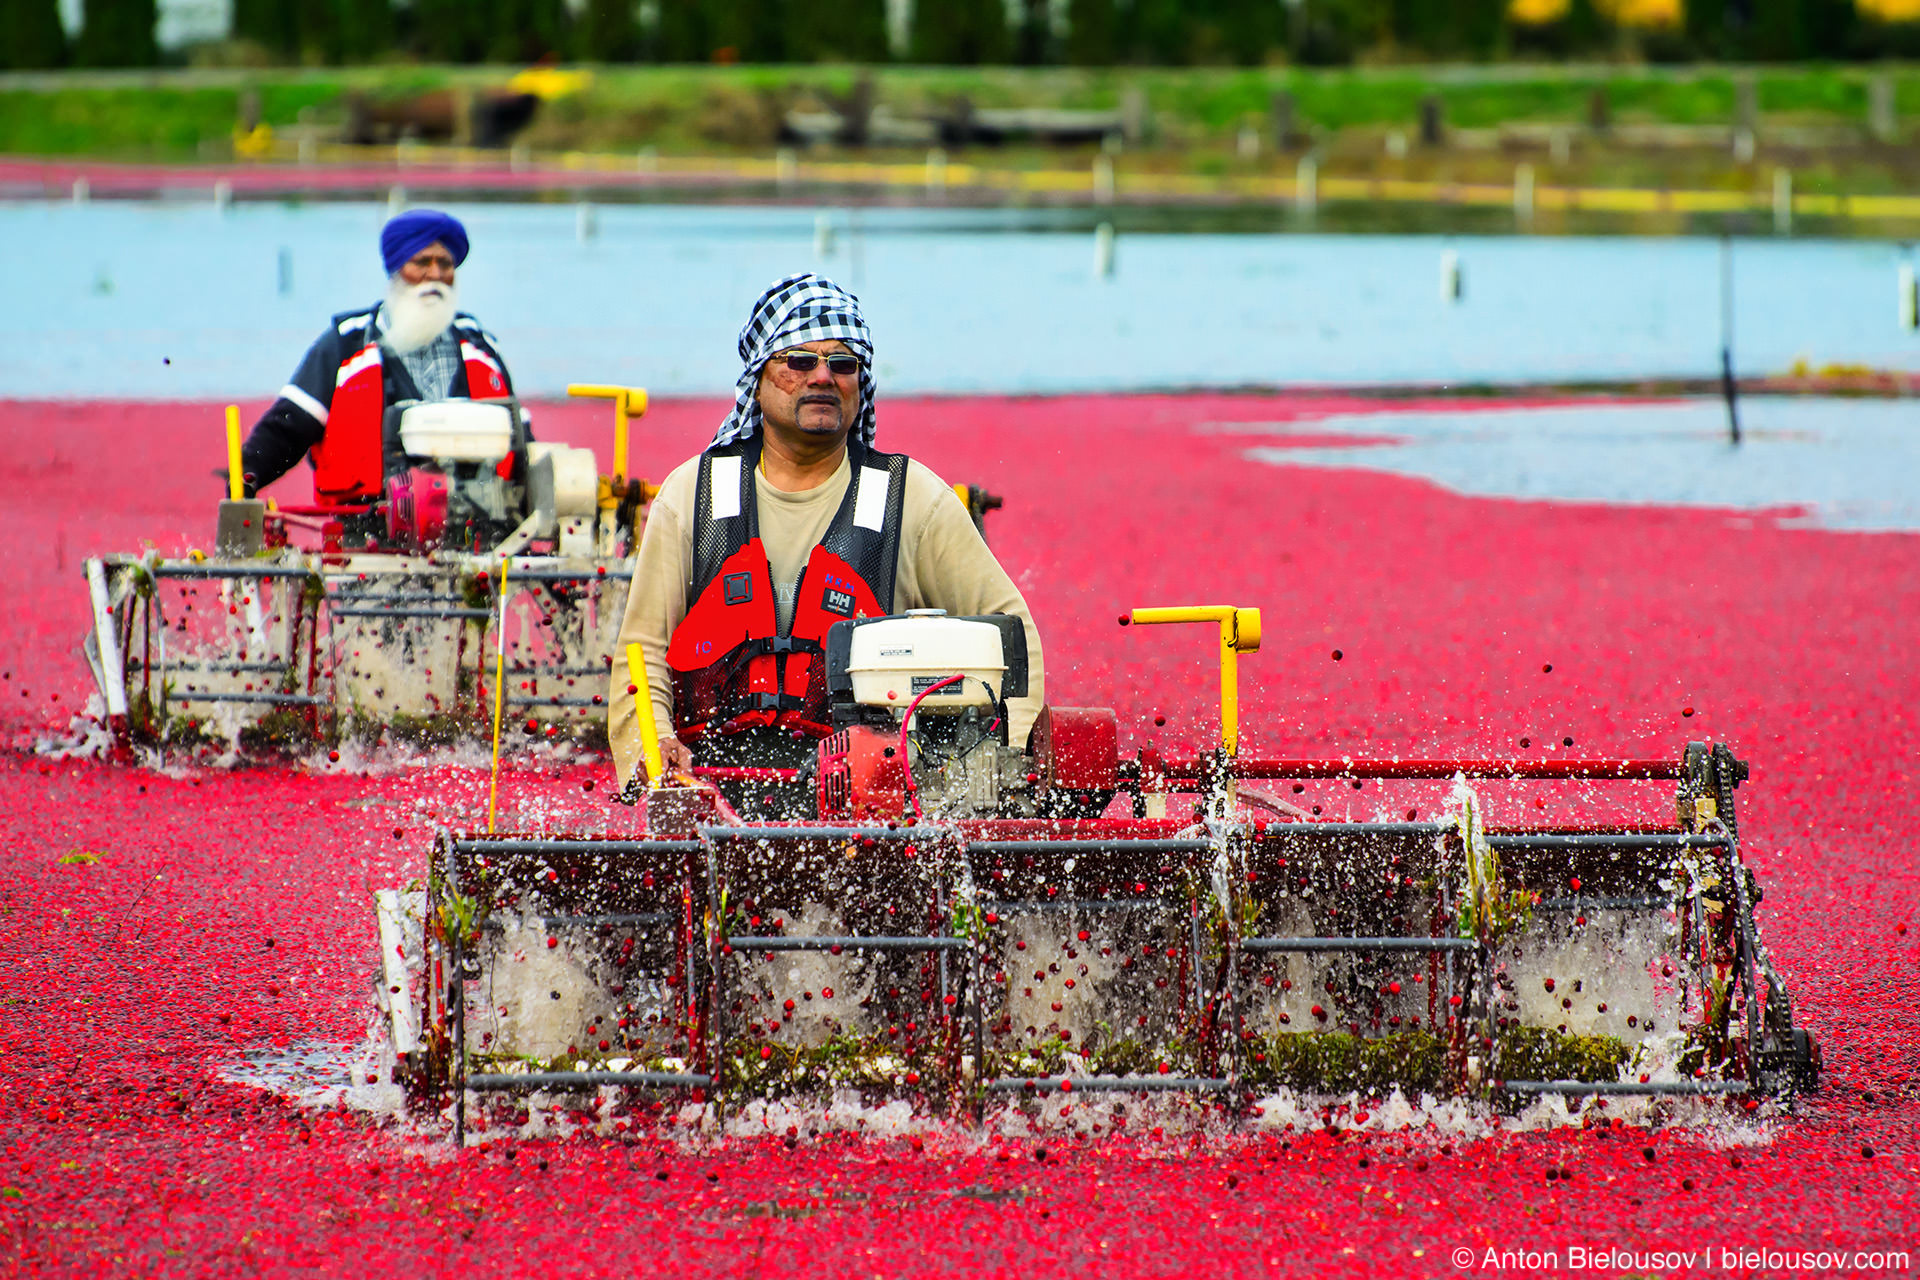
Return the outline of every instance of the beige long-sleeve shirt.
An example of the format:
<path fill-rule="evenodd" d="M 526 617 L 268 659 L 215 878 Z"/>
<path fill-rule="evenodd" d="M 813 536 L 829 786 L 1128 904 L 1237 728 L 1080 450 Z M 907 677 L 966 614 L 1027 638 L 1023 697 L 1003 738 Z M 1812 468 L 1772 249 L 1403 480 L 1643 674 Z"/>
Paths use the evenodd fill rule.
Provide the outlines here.
<path fill-rule="evenodd" d="M 1022 618 L 1027 636 L 1029 668 L 1028 695 L 1008 702 L 1009 742 L 1023 747 L 1044 699 L 1040 637 L 1022 595 L 987 547 L 955 491 L 923 464 L 908 462 L 892 613 L 915 608 L 940 608 L 952 615 L 1010 614 Z M 657 724 L 664 735 L 672 724 L 672 680 L 666 657 L 669 638 L 685 616 L 693 562 L 692 535 L 699 457 L 670 472 L 650 507 L 636 560 L 609 689 L 609 735 L 616 771 L 623 788 L 633 775 L 641 755 L 640 731 L 624 659 L 625 644 L 636 640 L 643 646 Z M 773 487 L 762 474 L 755 472 L 759 533 L 768 557 L 782 626 L 791 618 L 799 575 L 839 507 L 851 479 L 851 464 L 844 458 L 832 477 L 814 489 L 791 493 Z"/>

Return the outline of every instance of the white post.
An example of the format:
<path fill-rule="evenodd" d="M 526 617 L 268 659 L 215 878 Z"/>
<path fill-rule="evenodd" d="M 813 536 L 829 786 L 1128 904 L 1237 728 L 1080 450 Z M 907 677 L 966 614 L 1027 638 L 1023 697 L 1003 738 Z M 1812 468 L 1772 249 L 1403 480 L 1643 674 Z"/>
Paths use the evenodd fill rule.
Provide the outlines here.
<path fill-rule="evenodd" d="M 232 184 L 226 180 L 220 180 L 215 183 L 213 190 L 213 203 L 217 212 L 224 213 L 228 210 L 232 203 L 233 195 Z"/>
<path fill-rule="evenodd" d="M 1094 246 L 1094 273 L 1097 278 L 1109 278 L 1114 274 L 1115 264 L 1115 233 L 1112 223 L 1102 222 L 1096 228 Z"/>
<path fill-rule="evenodd" d="M 597 211 L 590 201 L 583 200 L 578 203 L 576 210 L 576 238 L 578 242 L 584 243 L 594 238 L 597 233 Z"/>
<path fill-rule="evenodd" d="M 1535 177 L 1533 165 L 1526 163 L 1521 163 L 1516 166 L 1513 188 L 1513 201 L 1516 218 L 1524 226 L 1532 224 L 1535 205 Z"/>
<path fill-rule="evenodd" d="M 1901 262 L 1898 269 L 1898 290 L 1899 322 L 1902 330 L 1909 331 L 1920 329 L 1920 281 L 1916 280 L 1914 263 L 1909 259 Z"/>
<path fill-rule="evenodd" d="M 403 186 L 395 185 L 389 189 L 387 204 L 389 217 L 395 216 L 404 210 L 406 203 L 406 194 Z"/>
<path fill-rule="evenodd" d="M 71 194 L 72 202 L 77 205 L 84 205 L 90 201 L 90 183 L 88 177 L 80 176 L 75 179 L 72 185 Z"/>
<path fill-rule="evenodd" d="M 1261 143 L 1260 135 L 1257 129 L 1251 122 L 1243 121 L 1238 132 L 1236 143 L 1237 152 L 1241 160 L 1250 161 L 1257 159 L 1260 153 Z"/>
<path fill-rule="evenodd" d="M 790 188 L 797 179 L 797 155 L 791 148 L 781 148 L 776 151 L 775 160 L 775 178 L 776 186 L 782 189 Z"/>
<path fill-rule="evenodd" d="M 1094 157 L 1092 176 L 1094 202 L 1098 204 L 1106 205 L 1113 203 L 1115 191 L 1115 179 L 1113 162 L 1110 155 L 1103 153 Z"/>
<path fill-rule="evenodd" d="M 85 567 L 94 621 L 94 635 L 97 646 L 107 711 L 110 716 L 124 718 L 129 711 L 124 681 L 124 667 L 118 640 L 118 630 L 111 606 L 104 564 L 100 559 L 87 559 Z"/>
<path fill-rule="evenodd" d="M 1317 204 L 1317 163 L 1312 154 L 1301 156 L 1296 169 L 1296 185 L 1295 200 L 1296 206 L 1301 212 L 1310 215 L 1315 211 Z"/>
<path fill-rule="evenodd" d="M 814 250 L 816 258 L 825 258 L 833 252 L 835 239 L 831 217 L 826 212 L 816 214 L 814 237 Z"/>
<path fill-rule="evenodd" d="M 1776 233 L 1784 235 L 1791 231 L 1793 211 L 1792 176 L 1789 169 L 1777 166 L 1773 174 L 1773 220 Z"/>

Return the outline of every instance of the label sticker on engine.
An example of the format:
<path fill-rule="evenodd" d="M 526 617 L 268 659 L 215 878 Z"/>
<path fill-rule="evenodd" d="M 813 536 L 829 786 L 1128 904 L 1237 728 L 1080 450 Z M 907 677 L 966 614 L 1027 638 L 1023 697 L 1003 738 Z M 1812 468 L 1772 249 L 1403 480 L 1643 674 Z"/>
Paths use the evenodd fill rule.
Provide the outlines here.
<path fill-rule="evenodd" d="M 856 601 L 851 593 L 829 587 L 824 590 L 821 607 L 824 611 L 848 618 L 853 616 Z"/>
<path fill-rule="evenodd" d="M 953 678 L 949 675 L 917 675 L 911 677 L 911 693 L 917 694 L 921 693 L 944 681 Z M 961 686 L 956 684 L 949 687 L 949 692 L 957 696 L 961 691 Z"/>

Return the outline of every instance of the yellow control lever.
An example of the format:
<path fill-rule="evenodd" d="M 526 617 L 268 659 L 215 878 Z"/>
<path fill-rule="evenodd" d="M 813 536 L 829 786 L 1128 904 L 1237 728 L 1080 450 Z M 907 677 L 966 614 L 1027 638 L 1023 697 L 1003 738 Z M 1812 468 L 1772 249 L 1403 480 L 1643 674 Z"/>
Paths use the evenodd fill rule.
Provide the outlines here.
<path fill-rule="evenodd" d="M 1122 625 L 1133 623 L 1144 625 L 1207 622 L 1218 624 L 1220 651 L 1222 749 L 1230 757 L 1237 753 L 1237 654 L 1257 652 L 1261 638 L 1261 621 L 1259 608 L 1222 605 L 1135 608 L 1120 619 Z"/>
<path fill-rule="evenodd" d="M 629 416 L 643 416 L 648 409 L 648 392 L 643 388 L 606 384 L 568 384 L 567 391 L 571 397 L 612 399 L 615 410 L 615 432 L 612 475 L 623 480 L 627 476 Z"/>
<path fill-rule="evenodd" d="M 634 689 L 635 707 L 641 733 L 644 764 L 647 770 L 650 787 L 658 788 L 665 783 L 663 758 L 643 650 L 638 642 L 626 644 L 626 655 L 631 684 Z"/>

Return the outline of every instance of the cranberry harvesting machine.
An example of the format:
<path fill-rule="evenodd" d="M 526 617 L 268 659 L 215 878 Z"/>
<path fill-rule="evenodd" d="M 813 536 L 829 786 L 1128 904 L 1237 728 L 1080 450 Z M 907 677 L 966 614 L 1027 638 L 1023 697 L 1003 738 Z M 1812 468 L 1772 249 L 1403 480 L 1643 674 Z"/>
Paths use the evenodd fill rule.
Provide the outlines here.
<path fill-rule="evenodd" d="M 825 655 L 836 730 L 799 769 L 695 769 L 647 792 L 643 835 L 629 837 L 443 832 L 436 842 L 424 892 L 380 894 L 382 966 L 378 982 L 399 1074 L 421 1100 L 455 1098 L 455 1121 L 530 1093 L 659 1108 L 662 1094 L 685 1094 L 723 1110 L 807 1090 L 909 1097 L 962 1116 L 1057 1095 L 1200 1094 L 1237 1112 L 1272 1091 L 1468 1096 L 1511 1108 L 1542 1098 L 1717 1097 L 1750 1106 L 1816 1086 L 1821 1058 L 1759 936 L 1759 888 L 1743 856 L 1734 800 L 1748 770 L 1723 743 L 1689 743 L 1677 759 L 1265 759 L 1239 751 L 1237 657 L 1259 647 L 1258 610 L 1209 606 L 1131 611 L 1123 624 L 1199 623 L 1218 635 L 1222 712 L 1218 747 L 1182 758 L 1120 748 L 1117 716 L 1107 709 L 1046 708 L 1024 753 L 1004 742 L 1005 700 L 1024 689 L 1024 636 L 1011 619 L 883 618 L 836 626 Z M 1294 802 L 1309 789 L 1424 787 L 1439 809 L 1331 818 Z M 1605 822 L 1495 822 L 1496 806 L 1524 813 L 1540 789 L 1598 791 L 1628 789 Z M 774 793 L 789 807 L 774 820 L 744 820 Z M 1647 783 L 1675 785 L 1650 813 Z"/>

